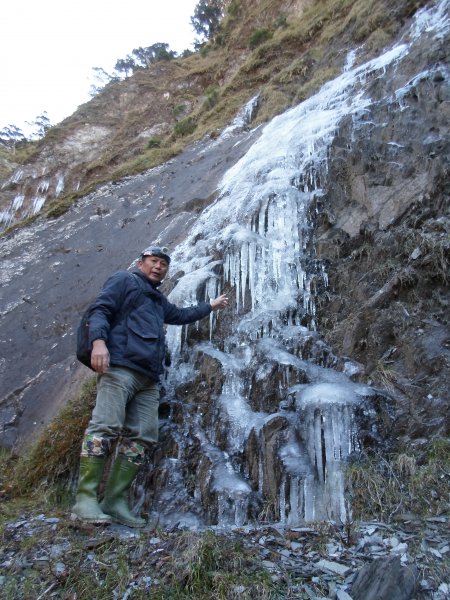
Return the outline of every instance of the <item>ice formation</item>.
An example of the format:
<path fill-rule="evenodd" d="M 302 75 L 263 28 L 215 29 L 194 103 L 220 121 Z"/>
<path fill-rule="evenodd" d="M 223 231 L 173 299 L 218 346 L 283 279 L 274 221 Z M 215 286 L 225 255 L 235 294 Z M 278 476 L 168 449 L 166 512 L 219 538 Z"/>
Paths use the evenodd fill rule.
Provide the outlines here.
<path fill-rule="evenodd" d="M 442 2 L 434 9 L 424 9 L 419 12 L 407 42 L 396 45 L 377 58 L 354 68 L 355 52 L 349 53 L 343 74 L 325 85 L 316 95 L 272 120 L 244 157 L 224 175 L 217 201 L 202 214 L 185 242 L 173 254 L 174 271 L 185 273 L 171 294 L 172 301 L 187 305 L 199 298 L 199 290 L 206 298 L 216 296 L 227 282 L 235 289 L 232 333 L 225 343 L 225 351 L 219 350 L 212 342 L 198 346 L 196 350 L 214 358 L 220 363 L 224 377 L 222 393 L 214 399 L 216 412 L 228 423 L 227 449 L 220 450 L 213 431 L 197 433 L 204 451 L 211 459 L 211 490 L 217 494 L 218 524 L 245 524 L 250 490 L 240 458 L 251 432 L 260 439 L 259 492 L 263 490 L 266 476 L 262 429 L 277 415 L 253 411 L 248 401 L 249 371 L 253 365 L 254 381 L 263 381 L 270 376 L 272 363 L 284 368 L 295 410 L 287 412 L 281 402 L 279 414 L 289 420 L 289 428 L 278 451 L 282 474 L 277 493 L 277 513 L 280 521 L 293 525 L 317 519 L 346 520 L 350 515 L 345 499 L 342 466 L 358 445 L 354 408 L 373 392 L 366 386 L 354 384 L 349 377 L 355 369 L 347 363 L 343 373 L 327 367 L 321 353 L 321 343 L 316 331 L 313 286 L 327 284 L 325 268 L 309 251 L 313 230 L 307 213 L 313 201 L 323 195 L 322 183 L 326 180 L 328 150 L 343 117 L 351 117 L 356 125 L 372 102 L 366 91 L 366 82 L 385 75 L 386 68 L 402 59 L 422 31 L 434 31 L 438 37 L 448 25 L 448 2 Z M 183 338 L 178 329 L 169 327 L 168 340 L 174 363 L 182 350 Z M 304 373 L 307 383 L 289 382 L 289 369 Z M 401 108 L 405 92 L 403 87 L 392 100 Z M 244 111 L 252 109 L 256 101 L 254 97 Z"/>

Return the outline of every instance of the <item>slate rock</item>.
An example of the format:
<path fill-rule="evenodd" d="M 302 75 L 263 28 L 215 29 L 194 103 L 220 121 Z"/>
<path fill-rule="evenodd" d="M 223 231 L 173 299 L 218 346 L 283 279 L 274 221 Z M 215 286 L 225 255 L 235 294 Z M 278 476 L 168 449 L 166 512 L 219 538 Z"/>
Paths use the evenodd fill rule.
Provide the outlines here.
<path fill-rule="evenodd" d="M 377 559 L 372 562 L 367 564 L 360 570 L 352 587 L 350 596 L 355 600 L 413 600 L 416 588 L 417 573 L 415 568 L 410 566 L 401 566 L 400 556 L 393 556 L 388 558 Z"/>

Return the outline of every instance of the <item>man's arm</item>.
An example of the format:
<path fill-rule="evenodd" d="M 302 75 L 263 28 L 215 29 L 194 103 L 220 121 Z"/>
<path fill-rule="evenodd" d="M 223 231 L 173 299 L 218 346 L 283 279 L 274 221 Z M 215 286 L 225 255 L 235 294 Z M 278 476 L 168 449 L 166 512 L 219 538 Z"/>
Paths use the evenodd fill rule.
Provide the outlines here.
<path fill-rule="evenodd" d="M 123 272 L 117 272 L 108 279 L 95 302 L 89 325 L 89 335 L 92 346 L 91 361 L 91 365 L 94 370 L 99 373 L 104 373 L 108 370 L 110 356 L 106 344 L 108 338 L 110 327 L 116 316 L 120 311 L 126 295 L 128 279 Z"/>
<path fill-rule="evenodd" d="M 228 304 L 228 298 L 224 294 L 209 302 L 202 302 L 196 306 L 184 308 L 179 308 L 165 299 L 164 320 L 166 324 L 180 325 L 192 323 L 209 315 L 211 311 L 215 311 L 221 308 L 225 308 Z"/>

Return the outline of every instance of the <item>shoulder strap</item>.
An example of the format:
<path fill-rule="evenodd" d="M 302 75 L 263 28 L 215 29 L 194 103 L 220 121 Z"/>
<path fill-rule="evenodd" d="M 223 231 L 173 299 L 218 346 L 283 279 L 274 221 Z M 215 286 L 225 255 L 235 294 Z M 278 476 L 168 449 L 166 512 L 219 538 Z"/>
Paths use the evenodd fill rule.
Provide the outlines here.
<path fill-rule="evenodd" d="M 145 284 L 142 280 L 138 275 L 134 273 L 130 273 L 131 277 L 135 280 L 138 285 L 139 291 L 140 291 L 139 295 L 135 298 L 134 302 L 130 302 L 130 303 L 123 312 L 121 318 L 123 319 L 128 317 L 134 309 L 138 308 L 143 302 L 145 297 L 153 296 L 153 294 L 145 289 Z"/>
<path fill-rule="evenodd" d="M 141 290 L 141 291 L 145 293 L 144 287 L 144 283 L 140 277 L 135 273 L 130 273 L 130 274 L 138 284 L 138 286 Z"/>
<path fill-rule="evenodd" d="M 144 298 L 144 292 L 143 283 L 138 276 L 132 273 L 129 273 L 130 277 L 135 280 L 138 285 L 139 293 L 133 301 L 124 304 L 119 312 L 116 316 L 113 325 L 115 325 L 121 321 L 127 319 L 131 312 L 141 304 Z"/>
<path fill-rule="evenodd" d="M 147 291 L 145 284 L 141 277 L 134 273 L 131 273 L 131 275 L 135 280 L 138 284 L 138 286 L 141 292 L 144 296 L 153 296 L 152 292 Z M 139 296 L 137 299 L 139 300 Z"/>

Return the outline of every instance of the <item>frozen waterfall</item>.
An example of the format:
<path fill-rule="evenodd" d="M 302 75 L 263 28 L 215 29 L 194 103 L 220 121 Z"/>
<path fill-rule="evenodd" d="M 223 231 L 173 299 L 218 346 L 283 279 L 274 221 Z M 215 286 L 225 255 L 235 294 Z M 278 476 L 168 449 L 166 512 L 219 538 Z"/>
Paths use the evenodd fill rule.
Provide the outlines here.
<path fill-rule="evenodd" d="M 392 48 L 377 58 L 354 68 L 355 52 L 350 56 L 343 73 L 306 101 L 273 119 L 244 157 L 222 179 L 219 198 L 200 217 L 186 241 L 173 254 L 173 272 L 184 272 L 170 296 L 172 301 L 188 305 L 202 298 L 214 297 L 226 286 L 231 289 L 234 305 L 225 346 L 219 349 L 214 342 L 215 321 L 222 315 L 211 317 L 211 341 L 198 345 L 188 358 L 183 355 L 186 330 L 170 326 L 168 340 L 173 365 L 167 381 L 170 388 L 174 373 L 188 382 L 196 370 L 190 367 L 200 354 L 216 361 L 223 380 L 222 391 L 209 399 L 212 414 L 224 424 L 204 430 L 195 427 L 200 416 L 191 415 L 184 434 L 196 439 L 209 463 L 209 494 L 217 499 L 216 522 L 220 525 L 241 525 L 248 520 L 248 507 L 254 494 L 273 504 L 273 513 L 279 521 L 291 526 L 321 518 L 344 522 L 349 516 L 344 487 L 343 464 L 358 447 L 354 410 L 373 393 L 369 387 L 354 383 L 347 374 L 340 372 L 324 356 L 323 345 L 316 330 L 314 294 L 327 286 L 325 267 L 313 254 L 314 219 L 309 212 L 313 202 L 324 195 L 329 148 L 344 117 L 352 119 L 355 127 L 362 127 L 367 109 L 374 103 L 367 91 L 368 85 L 403 58 L 422 31 L 435 32 L 436 37 L 449 22 L 445 14 L 448 1 L 431 10 L 420 10 L 407 41 Z M 277 411 L 264 410 L 264 393 L 275 395 L 275 375 L 280 389 Z M 391 104 L 401 105 L 403 95 L 399 89 Z M 193 496 L 199 498 L 205 494 L 197 485 Z M 255 407 L 255 388 L 260 404 Z"/>

